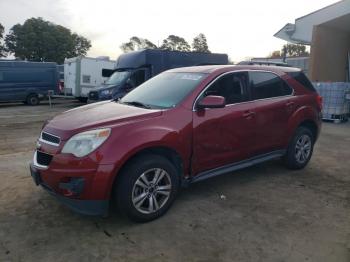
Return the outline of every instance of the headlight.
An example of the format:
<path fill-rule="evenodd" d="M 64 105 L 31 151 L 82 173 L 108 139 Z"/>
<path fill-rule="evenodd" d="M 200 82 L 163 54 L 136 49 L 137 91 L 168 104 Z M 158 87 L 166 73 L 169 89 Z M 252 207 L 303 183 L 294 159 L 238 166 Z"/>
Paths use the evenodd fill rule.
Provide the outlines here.
<path fill-rule="evenodd" d="M 101 94 L 104 95 L 111 95 L 113 91 L 112 89 L 109 89 L 101 91 Z"/>
<path fill-rule="evenodd" d="M 77 157 L 82 157 L 87 155 L 99 147 L 109 136 L 111 132 L 111 128 L 106 128 L 104 129 L 100 129 L 92 130 L 76 134 L 67 141 L 62 150 L 62 153 L 70 153 Z"/>

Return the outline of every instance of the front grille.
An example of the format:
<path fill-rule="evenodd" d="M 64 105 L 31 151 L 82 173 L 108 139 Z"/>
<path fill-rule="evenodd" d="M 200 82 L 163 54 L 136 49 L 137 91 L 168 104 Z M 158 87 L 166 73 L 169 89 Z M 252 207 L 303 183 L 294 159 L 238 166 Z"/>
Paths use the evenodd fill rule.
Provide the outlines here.
<path fill-rule="evenodd" d="M 38 164 L 43 166 L 47 166 L 49 165 L 51 161 L 53 156 L 42 152 L 41 151 L 37 151 L 37 155 L 36 153 L 37 158 L 37 162 Z"/>
<path fill-rule="evenodd" d="M 41 138 L 45 143 L 45 141 L 50 143 L 57 144 L 57 146 L 60 142 L 60 138 L 58 137 L 45 132 L 42 132 L 41 137 Z"/>
<path fill-rule="evenodd" d="M 98 100 L 99 99 L 99 95 L 98 92 L 94 91 L 90 91 L 89 94 L 89 99 L 92 100 Z"/>

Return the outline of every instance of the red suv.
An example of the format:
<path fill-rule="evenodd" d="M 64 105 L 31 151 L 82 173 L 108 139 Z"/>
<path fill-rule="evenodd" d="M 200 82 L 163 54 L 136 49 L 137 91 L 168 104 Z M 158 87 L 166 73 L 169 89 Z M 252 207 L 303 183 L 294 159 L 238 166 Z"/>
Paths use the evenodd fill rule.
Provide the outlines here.
<path fill-rule="evenodd" d="M 276 158 L 282 158 L 288 168 L 299 169 L 305 167 L 311 157 L 314 144 L 320 131 L 321 107 L 321 99 L 309 81 L 299 69 L 285 67 L 263 66 L 203 66 L 182 68 L 167 71 L 147 81 L 118 101 L 107 101 L 84 106 L 64 112 L 46 123 L 41 133 L 30 169 L 35 182 L 77 212 L 93 215 L 107 215 L 111 200 L 115 201 L 120 210 L 132 220 L 142 222 L 152 220 L 164 214 L 173 202 L 181 186 L 233 171 Z"/>

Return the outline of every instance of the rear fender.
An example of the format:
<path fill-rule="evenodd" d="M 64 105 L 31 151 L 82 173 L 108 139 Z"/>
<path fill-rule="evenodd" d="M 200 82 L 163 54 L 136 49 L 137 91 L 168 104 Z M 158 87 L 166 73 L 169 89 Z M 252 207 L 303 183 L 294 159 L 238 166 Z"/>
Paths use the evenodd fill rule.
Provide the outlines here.
<path fill-rule="evenodd" d="M 301 106 L 295 111 L 289 119 L 288 121 L 287 136 L 287 140 L 285 141 L 285 145 L 288 146 L 289 142 L 292 138 L 294 135 L 296 130 L 301 123 L 305 121 L 312 121 L 319 129 L 319 124 L 317 120 L 318 118 L 318 113 L 313 107 L 309 106 Z"/>

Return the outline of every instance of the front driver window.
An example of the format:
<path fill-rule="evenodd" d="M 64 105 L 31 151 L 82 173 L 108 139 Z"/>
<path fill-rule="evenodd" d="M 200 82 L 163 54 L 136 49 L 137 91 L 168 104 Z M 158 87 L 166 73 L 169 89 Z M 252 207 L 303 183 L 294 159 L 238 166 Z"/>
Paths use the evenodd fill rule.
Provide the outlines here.
<path fill-rule="evenodd" d="M 245 88 L 245 83 L 247 79 L 247 73 L 231 73 L 233 74 L 228 74 L 221 77 L 212 84 L 205 92 L 205 96 L 212 95 L 219 96 L 223 96 L 226 100 L 226 104 L 232 104 L 241 102 L 246 101 Z"/>

